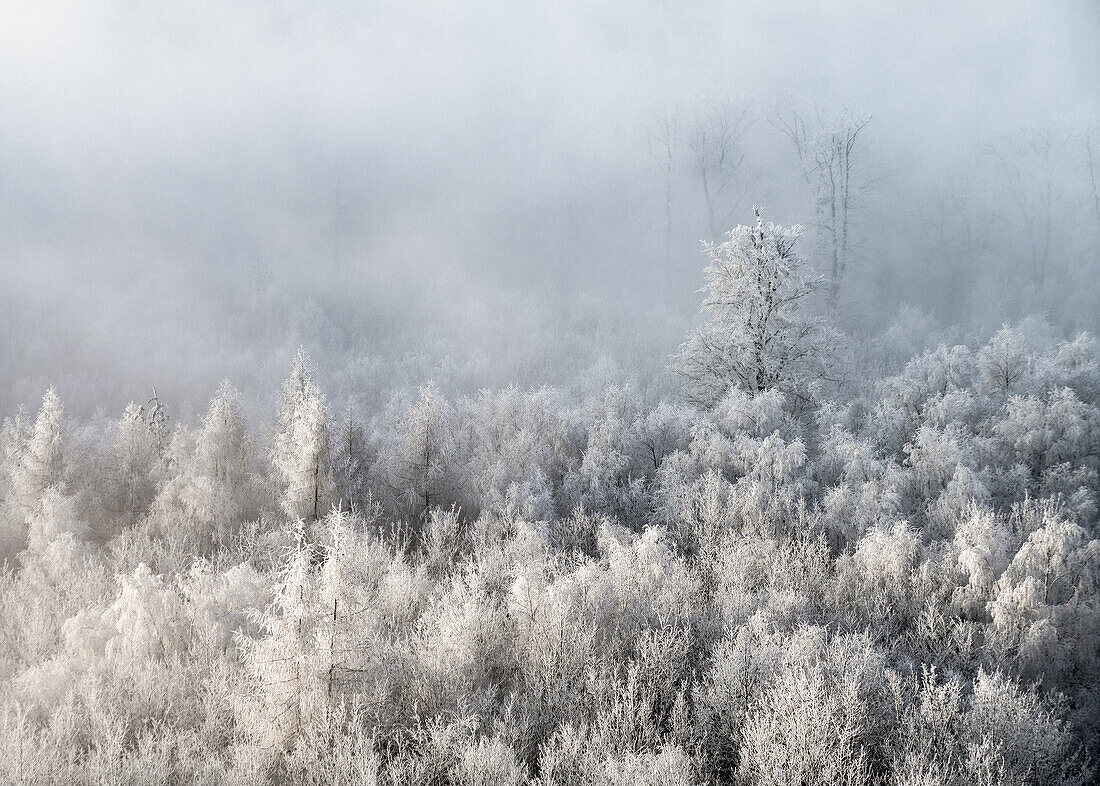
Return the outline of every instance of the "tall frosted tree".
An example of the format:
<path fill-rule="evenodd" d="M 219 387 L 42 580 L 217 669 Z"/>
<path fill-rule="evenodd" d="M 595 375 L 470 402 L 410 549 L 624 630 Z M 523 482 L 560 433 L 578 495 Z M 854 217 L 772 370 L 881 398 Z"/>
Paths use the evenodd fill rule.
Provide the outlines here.
<path fill-rule="evenodd" d="M 368 497 L 368 470 L 367 435 L 362 421 L 353 405 L 349 403 L 335 431 L 332 452 L 333 478 L 340 509 L 347 509 L 357 504 L 361 505 Z"/>
<path fill-rule="evenodd" d="M 683 380 L 684 400 L 699 408 L 711 409 L 733 386 L 754 394 L 773 388 L 800 395 L 814 379 L 827 376 L 832 332 L 824 320 L 811 314 L 810 301 L 821 285 L 821 278 L 813 272 L 795 249 L 802 227 L 784 227 L 763 221 L 757 210 L 755 227 L 739 226 L 729 232 L 725 243 L 704 245 L 711 262 L 706 269 L 707 283 L 702 307 L 706 320 L 679 349 L 674 367 Z"/>
<path fill-rule="evenodd" d="M 426 520 L 433 506 L 453 502 L 459 463 L 454 412 L 449 404 L 431 382 L 420 390 L 419 398 L 405 414 L 386 441 L 375 465 L 375 473 L 390 490 L 395 499 L 422 520 Z"/>
<path fill-rule="evenodd" d="M 27 517 L 35 514 L 47 489 L 61 485 L 64 478 L 64 459 L 67 434 L 63 406 L 53 386 L 45 394 L 30 435 L 23 449 L 21 458 L 15 470 L 13 481 L 18 502 Z"/>
<path fill-rule="evenodd" d="M 258 513 L 260 495 L 255 476 L 253 441 L 241 410 L 239 394 L 227 381 L 223 381 L 201 422 L 201 427 L 192 434 L 179 428 L 168 451 L 176 454 L 170 476 L 160 489 L 153 510 L 169 527 L 188 529 L 196 543 L 205 547 L 223 540 L 237 531 L 240 525 Z"/>
<path fill-rule="evenodd" d="M 221 384 L 204 417 L 197 437 L 196 454 L 204 471 L 216 482 L 233 492 L 238 492 L 250 484 L 253 467 L 253 444 L 241 407 L 240 394 L 226 379 Z"/>
<path fill-rule="evenodd" d="M 319 721 L 327 708 L 323 682 L 330 670 L 324 667 L 321 645 L 327 631 L 327 616 L 319 606 L 318 575 L 312 568 L 316 557 L 315 547 L 308 543 L 303 525 L 296 529 L 296 546 L 290 550 L 279 574 L 271 606 L 255 617 L 267 634 L 255 639 L 245 636 L 238 637 L 249 673 L 257 690 L 249 691 L 240 703 L 238 722 L 243 731 L 269 752 L 281 754 L 304 732 Z"/>
<path fill-rule="evenodd" d="M 330 500 L 332 488 L 330 445 L 331 437 L 330 418 L 325 398 L 314 382 L 305 352 L 300 349 L 296 355 L 291 375 L 284 383 L 279 397 L 278 414 L 272 444 L 271 459 L 280 491 L 280 503 L 285 513 L 292 519 L 317 520 Z"/>
<path fill-rule="evenodd" d="M 14 419 L 5 419 L 0 429 L 0 564 L 20 551 L 23 546 L 25 513 L 21 508 L 15 486 L 15 481 L 19 474 L 23 448 L 28 428 L 21 408 Z"/>
<path fill-rule="evenodd" d="M 113 516 L 131 522 L 142 515 L 152 502 L 156 491 L 156 471 L 159 458 L 158 435 L 146 424 L 143 407 L 130 402 L 119 421 L 114 426 L 108 451 L 109 465 L 106 480 L 104 505 Z"/>

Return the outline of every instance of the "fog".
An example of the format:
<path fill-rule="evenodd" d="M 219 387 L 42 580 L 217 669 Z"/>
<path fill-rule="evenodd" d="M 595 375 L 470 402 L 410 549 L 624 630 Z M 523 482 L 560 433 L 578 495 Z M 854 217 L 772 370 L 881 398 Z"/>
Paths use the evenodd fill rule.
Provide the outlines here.
<path fill-rule="evenodd" d="M 0 783 L 446 784 L 705 786 L 1095 783 L 1100 740 L 1100 4 L 1095 0 L 1024 1 L 411 0 L 0 0 Z"/>
<path fill-rule="evenodd" d="M 660 389 L 667 359 L 692 326 L 705 261 L 698 242 L 711 234 L 690 159 L 689 128 L 701 109 L 732 101 L 754 120 L 740 141 L 741 168 L 720 209 L 735 223 L 748 223 L 755 203 L 776 223 L 814 225 L 816 211 L 792 146 L 771 121 L 777 107 L 870 115 L 857 155 L 852 257 L 837 319 L 852 335 L 883 330 L 908 303 L 939 324 L 979 334 L 1035 311 L 1066 333 L 1097 328 L 1100 209 L 1088 163 L 1100 170 L 1100 7 L 1082 2 L 933 3 L 902 9 L 875 2 L 249 3 L 7 3 L 0 19 L 0 413 L 31 406 L 54 383 L 73 413 L 119 412 L 129 400 L 145 401 L 154 386 L 181 416 L 202 408 L 222 377 L 230 377 L 263 414 L 298 345 L 307 347 L 334 397 L 379 402 L 389 391 L 428 380 L 461 389 L 611 378 Z M 659 117 L 679 129 L 672 175 L 665 181 L 652 146 Z M 1036 204 L 1052 218 L 1035 239 Z M 1036 155 L 1035 138 L 1053 140 L 1046 155 Z M 1046 275 L 1033 277 L 1041 253 Z"/>

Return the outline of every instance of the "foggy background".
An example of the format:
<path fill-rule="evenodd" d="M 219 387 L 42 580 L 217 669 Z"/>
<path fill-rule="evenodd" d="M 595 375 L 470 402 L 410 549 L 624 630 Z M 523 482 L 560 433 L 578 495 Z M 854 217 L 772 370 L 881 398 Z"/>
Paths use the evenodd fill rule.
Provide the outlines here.
<path fill-rule="evenodd" d="M 978 334 L 1030 313 L 1042 313 L 1065 334 L 1100 327 L 1100 202 L 1095 197 L 1100 168 L 1100 7 L 1094 2 L 923 3 L 639 2 L 474 3 L 124 2 L 4 3 L 0 18 L 0 416 L 34 404 L 55 383 L 70 412 L 115 414 L 156 387 L 176 418 L 199 411 L 226 376 L 265 417 L 297 346 L 305 345 L 332 400 L 378 405 L 391 391 L 433 380 L 459 391 L 507 385 L 632 383 L 650 397 L 672 389 L 665 368 L 698 308 L 708 220 L 689 152 L 693 119 L 729 101 L 755 119 L 738 142 L 742 164 L 720 207 L 736 223 L 748 223 L 755 203 L 776 223 L 814 223 L 814 206 L 792 145 L 769 120 L 776 107 L 870 114 L 857 156 L 853 251 L 838 319 L 855 336 L 882 331 L 911 303 L 938 327 L 959 324 L 959 335 Z M 661 126 L 677 130 L 672 170 L 665 172 L 653 141 Z M 1034 273 L 1040 255 L 1047 271 L 1040 283 Z M 812 231 L 802 249 L 814 260 Z"/>

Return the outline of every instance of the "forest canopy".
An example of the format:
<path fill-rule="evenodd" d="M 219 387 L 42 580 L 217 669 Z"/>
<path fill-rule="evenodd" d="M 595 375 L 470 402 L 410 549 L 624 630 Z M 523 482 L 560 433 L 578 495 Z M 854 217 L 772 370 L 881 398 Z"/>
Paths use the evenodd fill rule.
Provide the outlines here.
<path fill-rule="evenodd" d="M 0 784 L 387 784 L 391 786 L 1087 786 L 1098 781 L 1100 743 L 1100 7 L 1095 0 L 889 3 L 867 0 L 556 0 L 549 2 L 202 0 L 186 3 L 36 1 L 0 4 L 0 685 Z"/>
<path fill-rule="evenodd" d="M 934 342 L 902 360 L 916 332 L 891 329 L 857 355 L 837 383 L 786 390 L 774 378 L 730 374 L 724 392 L 698 408 L 671 398 L 650 405 L 631 387 L 613 386 L 581 396 L 551 388 L 505 388 L 452 399 L 429 383 L 373 412 L 334 410 L 304 352 L 298 352 L 269 425 L 248 423 L 237 390 L 223 381 L 202 418 L 174 422 L 161 397 L 111 418 L 72 419 L 52 387 L 35 415 L 8 418 L 0 435 L 0 599 L 6 631 L 0 647 L 0 764 L 3 780 L 178 782 L 719 783 L 1090 783 L 1098 736 L 1100 370 L 1091 336 L 1064 339 L 1044 321 L 1032 318 L 972 344 Z M 711 249 L 713 265 L 747 246 L 778 265 L 797 234 L 760 223 L 730 233 L 735 249 Z"/>

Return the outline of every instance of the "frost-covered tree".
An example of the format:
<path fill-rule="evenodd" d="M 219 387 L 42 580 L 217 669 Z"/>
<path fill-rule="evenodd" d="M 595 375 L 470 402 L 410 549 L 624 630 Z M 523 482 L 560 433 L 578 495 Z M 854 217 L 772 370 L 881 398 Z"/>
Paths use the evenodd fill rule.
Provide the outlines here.
<path fill-rule="evenodd" d="M 170 418 L 166 405 L 160 399 L 154 386 L 151 397 L 147 403 L 148 410 L 146 416 L 147 425 L 156 442 L 158 452 L 163 450 L 169 436 L 168 422 Z"/>
<path fill-rule="evenodd" d="M 14 472 L 13 485 L 17 503 L 28 517 L 37 511 L 46 490 L 63 483 L 65 470 L 65 449 L 68 436 L 63 406 L 53 387 L 47 390 L 29 437 L 24 445 L 19 462 Z"/>
<path fill-rule="evenodd" d="M 131 522 L 145 512 L 153 500 L 156 488 L 156 467 L 159 456 L 157 436 L 146 424 L 143 407 L 131 402 L 127 407 L 119 421 L 115 424 L 108 453 L 106 506 L 119 520 Z"/>
<path fill-rule="evenodd" d="M 1037 477 L 1055 465 L 1100 454 L 1100 410 L 1080 401 L 1070 387 L 1051 391 L 1046 400 L 1031 396 L 1012 396 L 1006 404 L 1007 415 L 994 426 L 994 432 L 1003 444 L 1009 464 L 1012 460 L 1021 462 Z"/>
<path fill-rule="evenodd" d="M 418 518 L 426 519 L 432 507 L 454 499 L 460 458 L 454 410 L 431 382 L 421 388 L 418 399 L 406 412 L 385 440 L 375 464 L 374 473 L 390 491 L 397 502 Z"/>
<path fill-rule="evenodd" d="M 248 485 L 253 471 L 254 449 L 253 442 L 241 409 L 240 395 L 227 381 L 223 381 L 202 420 L 196 443 L 196 456 L 205 472 L 215 481 L 231 491 L 241 491 Z"/>
<path fill-rule="evenodd" d="M 328 670 L 317 661 L 325 655 L 320 645 L 327 618 L 319 606 L 318 576 L 313 567 L 315 547 L 306 541 L 304 528 L 300 524 L 296 532 L 296 546 L 290 550 L 280 571 L 271 606 L 256 616 L 266 635 L 256 639 L 239 635 L 238 641 L 243 650 L 248 671 L 258 690 L 246 696 L 239 709 L 239 722 L 247 734 L 263 747 L 280 751 L 288 746 L 325 712 L 327 696 L 324 683 Z"/>
<path fill-rule="evenodd" d="M 242 413 L 238 392 L 226 380 L 221 385 L 195 433 L 179 428 L 167 451 L 167 459 L 170 465 L 169 477 L 159 490 L 153 508 L 153 513 L 161 528 L 177 531 L 181 528 L 202 549 L 236 532 L 242 522 L 252 519 L 258 512 L 260 496 L 256 473 L 253 440 Z"/>
<path fill-rule="evenodd" d="M 802 229 L 765 223 L 756 210 L 756 225 L 736 227 L 720 245 L 704 245 L 711 262 L 706 269 L 707 282 L 703 311 L 707 319 L 679 349 L 675 368 L 683 379 L 684 398 L 699 408 L 712 408 L 734 386 L 754 394 L 773 388 L 799 393 L 815 380 L 827 376 L 833 334 L 824 321 L 812 314 L 810 300 L 822 282 L 795 248 Z"/>
<path fill-rule="evenodd" d="M 362 505 L 369 495 L 368 480 L 369 461 L 367 450 L 367 435 L 362 421 L 354 405 L 349 404 L 335 429 L 333 437 L 332 454 L 333 481 L 341 509 L 346 509 L 353 505 Z"/>
<path fill-rule="evenodd" d="M 645 455 L 633 427 L 637 402 L 628 389 L 609 388 L 601 401 L 592 401 L 584 419 L 588 426 L 587 443 L 578 466 L 571 469 L 564 479 L 563 492 L 569 509 L 581 506 L 599 513 L 610 514 L 625 522 L 638 522 L 646 505 L 644 494 Z"/>
<path fill-rule="evenodd" d="M 6 418 L 0 428 L 0 563 L 13 556 L 21 549 L 25 533 L 23 527 L 25 515 L 19 504 L 15 488 L 15 479 L 18 475 L 27 428 L 21 409 L 14 419 Z"/>
<path fill-rule="evenodd" d="M 330 419 L 325 397 L 313 381 L 311 369 L 304 351 L 300 349 L 296 355 L 291 376 L 284 382 L 279 399 L 277 420 L 271 447 L 271 459 L 279 489 L 282 509 L 292 519 L 317 520 L 323 513 L 332 493 L 331 462 L 331 432 Z"/>

